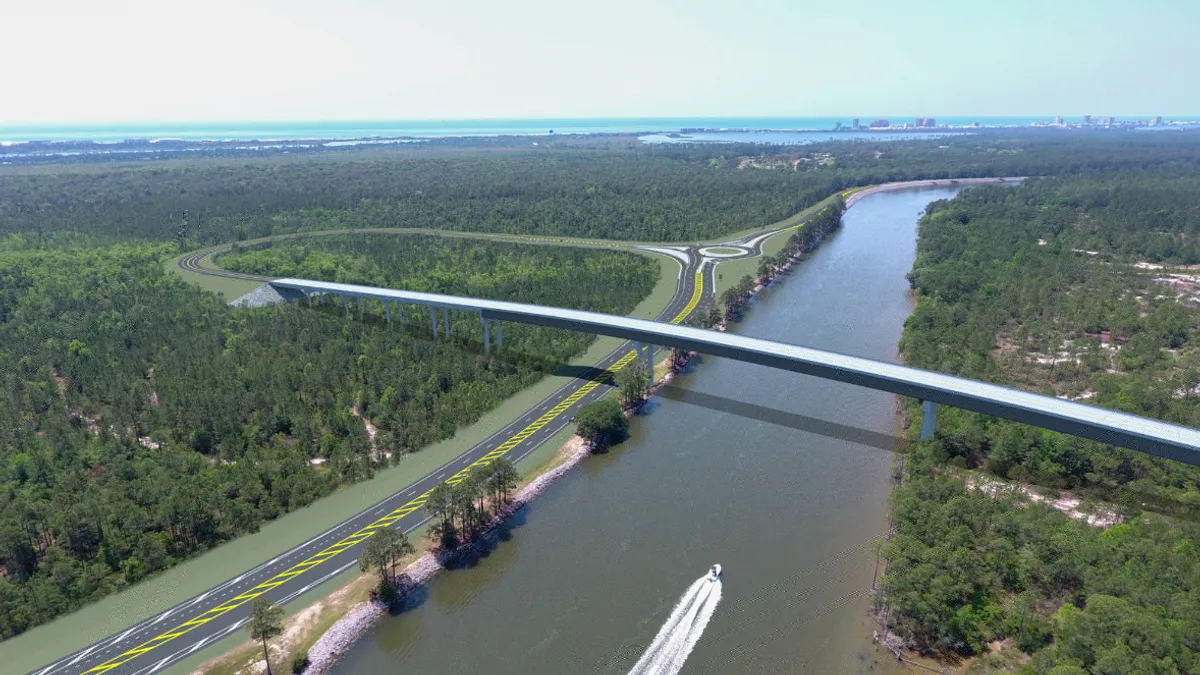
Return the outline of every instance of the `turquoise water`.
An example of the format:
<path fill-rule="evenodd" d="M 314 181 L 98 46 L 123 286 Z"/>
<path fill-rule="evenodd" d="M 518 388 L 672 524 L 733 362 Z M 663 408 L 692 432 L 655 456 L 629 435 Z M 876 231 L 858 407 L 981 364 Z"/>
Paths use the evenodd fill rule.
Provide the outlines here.
<path fill-rule="evenodd" d="M 538 119 L 313 121 L 273 121 L 97 124 L 89 125 L 0 125 L 0 142 L 51 141 L 75 141 L 118 142 L 129 139 L 231 140 L 320 139 L 411 136 L 428 137 L 603 133 L 674 132 L 687 128 L 774 130 L 831 130 L 837 122 L 849 127 L 854 117 L 701 117 Z M 937 117 L 937 123 L 964 127 L 976 122 L 984 126 L 1027 125 L 1033 122 L 1053 122 L 1053 115 L 1032 117 Z M 883 116 L 894 124 L 916 121 L 913 117 L 859 115 L 862 125 Z M 1200 121 L 1198 117 L 1176 117 L 1166 118 L 1183 121 Z M 1064 117 L 1067 122 L 1081 122 L 1083 117 Z"/>

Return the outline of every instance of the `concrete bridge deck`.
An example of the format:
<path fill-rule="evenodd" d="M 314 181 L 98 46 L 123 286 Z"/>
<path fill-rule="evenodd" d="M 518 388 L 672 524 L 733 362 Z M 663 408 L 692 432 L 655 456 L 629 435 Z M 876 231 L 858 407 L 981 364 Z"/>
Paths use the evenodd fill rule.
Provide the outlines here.
<path fill-rule="evenodd" d="M 484 321 L 509 321 L 574 330 L 622 338 L 641 343 L 670 346 L 909 396 L 926 402 L 922 437 L 932 433 L 932 424 L 938 403 L 1020 422 L 1195 465 L 1200 465 L 1200 430 L 1058 398 L 916 368 L 722 332 L 613 315 L 512 302 L 470 298 L 301 279 L 279 279 L 268 282 L 285 297 L 296 298 L 330 295 L 389 303 L 410 304 L 477 314 Z"/>

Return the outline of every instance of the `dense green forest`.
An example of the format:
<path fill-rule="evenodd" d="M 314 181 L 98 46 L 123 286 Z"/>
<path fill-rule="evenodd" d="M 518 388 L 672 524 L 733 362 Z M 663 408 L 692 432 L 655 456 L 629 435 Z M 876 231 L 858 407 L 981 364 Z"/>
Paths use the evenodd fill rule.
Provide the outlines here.
<path fill-rule="evenodd" d="M 922 261 L 912 277 L 923 299 L 905 340 L 911 360 L 921 365 L 999 379 L 1193 423 L 1194 320 L 1168 290 L 1124 263 L 1133 260 L 1196 263 L 1193 172 L 1200 166 L 1200 134 L 1062 133 L 1007 130 L 920 140 L 835 142 L 798 146 L 691 144 L 641 146 L 595 139 L 542 139 L 538 147 L 507 140 L 311 154 L 0 166 L 0 381 L 6 396 L 0 417 L 0 639 L 17 633 L 146 576 L 367 475 L 386 462 L 449 435 L 587 345 L 582 335 L 506 324 L 503 350 L 483 354 L 477 317 L 452 317 L 452 340 L 430 341 L 427 315 L 407 314 L 405 326 L 385 325 L 381 308 L 367 302 L 365 319 L 346 321 L 339 305 L 234 310 L 163 271 L 164 260 L 197 247 L 279 233 L 358 227 L 413 227 L 645 240 L 697 240 L 776 222 L 848 187 L 905 179 L 1024 175 L 1081 175 L 1089 178 L 1035 181 L 1018 190 L 980 189 L 955 203 L 978 199 L 978 214 L 939 215 L 957 208 L 942 204 L 923 230 Z M 221 262 L 242 270 L 515 299 L 625 314 L 651 290 L 659 270 L 655 262 L 635 254 L 476 243 L 451 238 L 352 236 L 231 252 Z M 1077 489 L 1124 505 L 1186 516 L 1200 508 L 1194 472 L 1166 463 L 945 411 L 934 459 Z M 1078 351 L 1079 364 L 1031 369 L 1006 346 L 993 356 L 997 339 L 1050 353 Z M 1009 208 L 1024 210 L 986 243 L 970 223 L 1000 222 Z M 799 230 L 787 252 L 814 246 L 823 226 Z M 1036 312 L 1067 311 L 1069 322 Z M 759 268 L 765 280 L 782 258 Z M 362 417 L 379 428 L 372 440 Z"/>
<path fill-rule="evenodd" d="M 351 153 L 240 159 L 167 160 L 140 164 L 0 167 L 0 233 L 74 231 L 107 238 L 131 237 L 174 242 L 185 248 L 301 230 L 361 227 L 410 227 L 663 241 L 702 240 L 783 219 L 842 189 L 904 179 L 1055 174 L 1179 164 L 1200 165 L 1200 134 L 1157 134 L 1126 132 L 1039 133 L 1014 131 L 959 135 L 931 140 L 825 143 L 802 146 L 734 144 L 673 144 L 639 147 L 622 146 L 510 148 L 477 151 L 426 148 L 359 150 Z M 741 158 L 769 159 L 744 166 Z"/>
<path fill-rule="evenodd" d="M 999 670 L 1025 662 L 1024 654 L 1034 655 L 1024 666 L 1024 672 L 1059 675 L 1113 673 L 1173 674 L 1198 672 L 1200 658 L 1200 525 L 1145 513 L 1105 531 L 1042 506 L 1022 506 L 1016 501 L 965 489 L 963 481 L 950 478 L 925 453 L 917 451 L 904 485 L 893 494 L 896 535 L 884 548 L 889 567 L 884 581 L 890 612 L 890 627 L 919 649 L 972 655 L 986 652 L 991 641 L 1011 639 L 1013 654 L 992 654 L 981 662 L 984 670 Z"/>
<path fill-rule="evenodd" d="M 386 325 L 374 307 L 365 320 L 343 319 L 341 304 L 236 310 L 163 271 L 170 244 L 123 244 L 103 247 L 16 235 L 0 242 L 0 494 L 0 636 L 9 637 L 306 504 L 432 442 L 445 438 L 589 344 L 586 335 L 518 325 L 505 325 L 505 349 L 483 354 L 478 317 L 451 314 L 452 338 L 432 341 L 427 315 L 413 316 L 406 326 Z M 294 265 L 316 278 L 397 285 L 626 313 L 651 291 L 660 271 L 656 261 L 631 253 L 477 242 L 431 237 L 351 237 L 238 255 L 248 265 Z M 373 440 L 359 414 L 378 426 Z"/>
<path fill-rule="evenodd" d="M 1022 667 L 1032 673 L 1187 673 L 1200 669 L 1200 468 L 950 408 L 939 411 L 935 440 L 918 446 L 903 485 L 895 492 L 896 537 L 884 548 L 889 567 L 884 582 L 893 630 L 921 650 L 979 654 L 994 640 L 1011 639 L 1018 649 L 1035 656 Z M 999 382 L 1193 426 L 1200 426 L 1200 317 L 1192 270 L 1178 266 L 1195 262 L 1194 236 L 1200 224 L 1200 170 L 1176 165 L 1140 172 L 1118 171 L 1028 181 L 1019 187 L 979 187 L 930 205 L 920 224 L 918 254 L 910 279 L 919 301 L 905 328 L 901 348 L 911 365 Z M 964 487 L 963 469 L 981 470 L 1012 482 L 1073 491 L 1077 497 L 1109 503 L 1129 521 L 1104 531 L 1015 496 L 988 496 L 983 477 Z"/>

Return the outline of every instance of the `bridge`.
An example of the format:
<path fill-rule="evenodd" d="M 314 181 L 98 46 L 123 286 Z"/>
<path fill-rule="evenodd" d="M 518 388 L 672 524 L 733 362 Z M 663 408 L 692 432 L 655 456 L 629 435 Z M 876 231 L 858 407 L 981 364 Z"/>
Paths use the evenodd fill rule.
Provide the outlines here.
<path fill-rule="evenodd" d="M 650 357 L 645 345 L 669 346 L 871 388 L 920 399 L 923 403 L 922 439 L 932 435 L 939 403 L 1011 420 L 1195 465 L 1200 465 L 1200 430 L 1031 392 L 905 366 L 722 332 L 600 313 L 518 303 L 298 279 L 279 279 L 268 282 L 285 299 L 315 301 L 331 295 L 340 297 L 349 317 L 351 297 L 360 308 L 363 299 L 382 303 L 389 322 L 392 304 L 428 307 L 436 336 L 439 309 L 448 325 L 450 310 L 477 315 L 484 327 L 484 349 L 491 349 L 491 327 L 495 326 L 496 343 L 501 344 L 500 321 L 510 321 L 617 337 L 636 342 L 638 356 Z"/>
<path fill-rule="evenodd" d="M 931 436 L 939 403 L 1023 422 L 1192 464 L 1200 464 L 1200 431 L 1114 411 L 908 367 L 719 332 L 678 326 L 704 301 L 713 299 L 716 262 L 760 255 L 765 238 L 801 226 L 805 217 L 776 228 L 754 232 L 718 245 L 739 250 L 737 256 L 705 249 L 718 244 L 621 244 L 672 257 L 681 264 L 675 294 L 654 321 L 540 306 L 296 279 L 276 279 L 217 268 L 210 258 L 228 245 L 197 251 L 178 260 L 179 268 L 194 273 L 263 283 L 261 301 L 336 302 L 347 316 L 367 303 L 382 303 L 383 311 L 369 313 L 390 323 L 399 305 L 417 305 L 427 312 L 434 335 L 445 335 L 450 320 L 482 321 L 484 349 L 503 348 L 502 322 L 509 321 L 568 329 L 633 340 L 637 349 L 626 343 L 597 360 L 586 376 L 563 385 L 492 435 L 393 494 L 262 563 L 173 606 L 147 607 L 145 618 L 131 626 L 119 617 L 101 617 L 113 633 L 31 672 L 37 675 L 153 675 L 236 634 L 247 620 L 245 605 L 260 596 L 284 605 L 358 566 L 358 545 L 385 526 L 412 533 L 430 518 L 424 506 L 430 490 L 442 483 L 456 484 L 475 467 L 503 457 L 518 462 L 568 427 L 578 407 L 606 396 L 613 375 L 651 352 L 649 345 L 671 346 L 916 397 L 924 402 L 922 437 Z M 613 246 L 614 242 L 388 229 L 378 233 L 471 236 L 556 245 Z M 344 234 L 345 230 L 278 235 L 244 244 L 301 236 Z M 995 179 L 966 180 L 944 184 L 992 183 Z M 896 183 L 872 190 L 906 187 Z"/>

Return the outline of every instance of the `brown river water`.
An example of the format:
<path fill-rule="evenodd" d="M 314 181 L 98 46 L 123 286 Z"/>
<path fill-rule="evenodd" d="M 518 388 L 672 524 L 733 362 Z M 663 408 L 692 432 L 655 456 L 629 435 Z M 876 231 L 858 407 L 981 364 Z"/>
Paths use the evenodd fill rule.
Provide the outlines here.
<path fill-rule="evenodd" d="M 685 591 L 716 562 L 724 565 L 723 595 L 681 673 L 894 672 L 895 664 L 871 644 L 870 589 L 876 558 L 866 547 L 885 533 L 897 430 L 896 399 L 889 394 L 721 359 L 705 358 L 660 394 L 632 424 L 630 439 L 607 454 L 591 457 L 520 513 L 481 559 L 441 575 L 415 594 L 405 611 L 380 621 L 333 669 L 335 675 L 390 673 L 588 674 L 623 675 L 635 664 Z M 866 197 L 845 214 L 843 226 L 810 258 L 758 297 L 735 333 L 895 362 L 903 324 L 911 309 L 906 276 L 914 261 L 917 217 L 929 201 L 951 197 L 957 188 L 937 188 L 880 193 Z"/>

